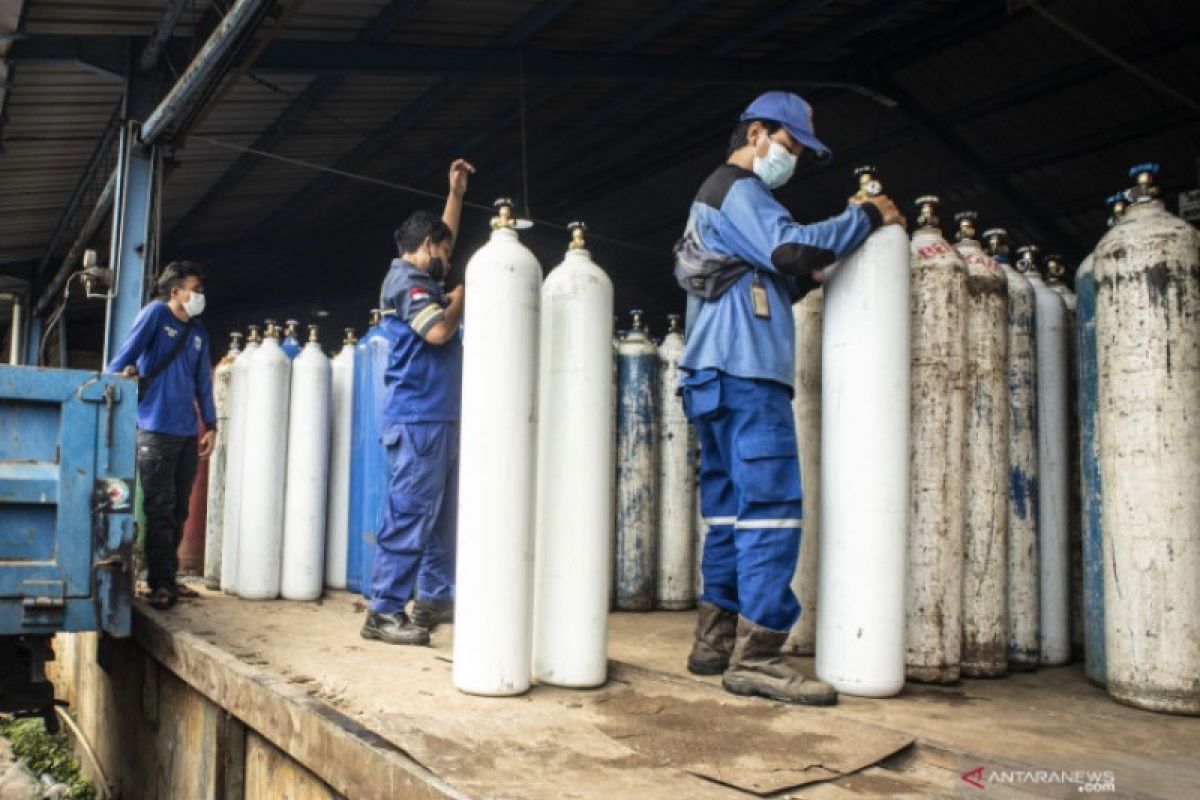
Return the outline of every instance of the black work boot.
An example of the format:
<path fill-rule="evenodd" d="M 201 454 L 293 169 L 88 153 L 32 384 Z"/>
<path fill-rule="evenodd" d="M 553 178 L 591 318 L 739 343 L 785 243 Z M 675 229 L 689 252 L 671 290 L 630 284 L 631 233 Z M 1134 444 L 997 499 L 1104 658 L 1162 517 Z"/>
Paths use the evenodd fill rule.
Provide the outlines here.
<path fill-rule="evenodd" d="M 414 624 L 429 631 L 434 630 L 438 625 L 452 623 L 454 619 L 454 605 L 450 603 L 444 605 L 423 603 L 419 600 L 414 600 L 410 616 Z"/>
<path fill-rule="evenodd" d="M 737 618 L 735 613 L 709 603 L 701 602 L 698 606 L 698 613 L 693 645 L 687 660 L 687 667 L 690 672 L 699 675 L 719 675 L 727 669 L 734 646 Z"/>
<path fill-rule="evenodd" d="M 729 667 L 722 679 L 722 686 L 732 694 L 747 696 L 759 696 L 784 702 L 808 705 L 836 705 L 838 695 L 835 689 L 826 682 L 807 678 L 780 652 L 789 632 L 777 632 L 757 625 L 740 616 L 737 621 L 736 641 Z"/>
<path fill-rule="evenodd" d="M 360 632 L 362 638 L 381 641 L 390 644 L 413 645 L 428 645 L 430 641 L 429 630 L 415 625 L 402 611 L 391 614 L 380 614 L 373 612 L 368 612 L 366 620 Z"/>

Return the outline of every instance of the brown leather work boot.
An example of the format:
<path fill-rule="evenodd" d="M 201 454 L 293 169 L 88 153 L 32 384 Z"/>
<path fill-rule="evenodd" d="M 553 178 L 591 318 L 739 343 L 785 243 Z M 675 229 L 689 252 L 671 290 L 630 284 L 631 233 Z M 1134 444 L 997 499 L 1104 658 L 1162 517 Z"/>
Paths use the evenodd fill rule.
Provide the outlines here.
<path fill-rule="evenodd" d="M 687 660 L 687 667 L 690 672 L 699 675 L 718 675 L 723 673 L 728 667 L 736 633 L 737 615 L 713 604 L 702 602 L 698 604 L 698 614 L 692 649 Z"/>
<path fill-rule="evenodd" d="M 757 625 L 740 616 L 737 621 L 736 641 L 728 670 L 723 674 L 722 685 L 729 693 L 745 696 L 759 696 L 784 702 L 808 705 L 836 705 L 838 695 L 833 687 L 822 681 L 806 678 L 780 653 L 789 633 L 773 631 Z"/>

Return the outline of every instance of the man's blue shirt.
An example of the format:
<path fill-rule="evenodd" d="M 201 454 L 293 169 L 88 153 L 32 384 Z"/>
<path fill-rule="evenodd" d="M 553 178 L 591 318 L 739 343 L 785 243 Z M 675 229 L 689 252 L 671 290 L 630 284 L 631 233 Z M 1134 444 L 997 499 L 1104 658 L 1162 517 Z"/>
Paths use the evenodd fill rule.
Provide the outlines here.
<path fill-rule="evenodd" d="M 810 276 L 858 247 L 883 220 L 874 205 L 850 205 L 841 215 L 813 224 L 798 224 L 754 172 L 726 163 L 717 169 L 702 186 L 691 208 L 688 226 L 706 249 L 745 261 L 752 267 L 718 298 L 707 301 L 688 295 L 687 343 L 679 366 L 689 373 L 713 369 L 739 378 L 769 380 L 794 387 L 794 325 L 791 304 L 818 285 Z M 750 289 L 756 277 L 766 292 L 770 318 L 755 316 Z"/>
<path fill-rule="evenodd" d="M 179 436 L 196 436 L 198 432 L 196 405 L 206 426 L 213 428 L 217 421 L 212 389 L 212 364 L 208 333 L 197 317 L 186 323 L 178 320 L 165 302 L 156 301 L 143 308 L 135 320 L 131 332 L 106 370 L 117 373 L 134 364 L 140 376 L 146 376 L 170 357 L 185 329 L 188 339 L 176 358 L 153 379 L 138 404 L 138 428 L 143 431 Z"/>
<path fill-rule="evenodd" d="M 458 422 L 460 414 L 462 359 L 461 330 L 444 344 L 435 345 L 425 341 L 424 334 L 444 319 L 448 301 L 441 287 L 424 271 L 401 259 L 395 259 L 382 284 L 380 306 L 384 314 L 382 324 L 391 341 L 391 351 L 385 376 L 386 398 L 383 414 L 383 426 L 399 423 L 424 422 Z"/>

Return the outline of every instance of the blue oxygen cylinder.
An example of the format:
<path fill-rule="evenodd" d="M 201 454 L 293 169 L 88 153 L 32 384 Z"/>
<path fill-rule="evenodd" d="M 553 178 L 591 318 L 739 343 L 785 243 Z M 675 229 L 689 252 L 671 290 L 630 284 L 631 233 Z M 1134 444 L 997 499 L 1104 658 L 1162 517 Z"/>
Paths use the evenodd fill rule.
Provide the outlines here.
<path fill-rule="evenodd" d="M 375 308 L 371 313 L 369 329 L 355 347 L 350 487 L 350 524 L 347 563 L 347 589 L 370 597 L 371 575 L 382 503 L 386 494 L 389 472 L 385 453 L 381 440 L 381 416 L 384 400 L 384 377 L 389 349 L 389 340 L 381 324 L 381 312 Z"/>
<path fill-rule="evenodd" d="M 281 348 L 290 360 L 294 360 L 299 354 L 303 348 L 297 336 L 298 330 L 298 320 L 290 319 L 285 321 L 284 338 L 281 344 Z"/>
<path fill-rule="evenodd" d="M 658 445 L 657 421 L 655 412 L 658 362 L 657 350 L 648 337 L 642 323 L 642 311 L 632 311 L 633 325 L 618 346 L 617 442 L 616 579 L 615 605 L 618 610 L 651 611 L 655 595 L 656 539 L 656 449 Z"/>

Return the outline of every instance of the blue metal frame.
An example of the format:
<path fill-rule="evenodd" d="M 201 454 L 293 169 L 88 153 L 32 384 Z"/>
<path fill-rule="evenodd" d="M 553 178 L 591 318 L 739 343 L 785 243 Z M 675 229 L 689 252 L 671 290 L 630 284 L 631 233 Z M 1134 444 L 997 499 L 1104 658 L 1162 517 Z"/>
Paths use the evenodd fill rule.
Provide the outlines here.
<path fill-rule="evenodd" d="M 132 582 L 132 506 L 128 501 L 135 469 L 136 388 L 134 382 L 117 376 L 79 371 L 0 366 L 0 555 L 0 634 L 36 634 L 101 628 L 115 635 L 129 635 L 128 603 Z"/>
<path fill-rule="evenodd" d="M 117 177 L 113 208 L 113 226 L 111 240 L 110 263 L 114 276 L 107 307 L 105 336 L 102 354 L 103 362 L 107 363 L 128 334 L 145 301 L 146 276 L 154 269 L 152 231 L 153 205 L 158 155 L 155 147 L 143 148 L 138 145 L 139 130 L 135 122 L 127 122 L 121 131 L 118 149 Z M 131 77 L 126 95 L 126 118 L 141 119 L 152 108 L 154 99 L 152 81 Z"/>

